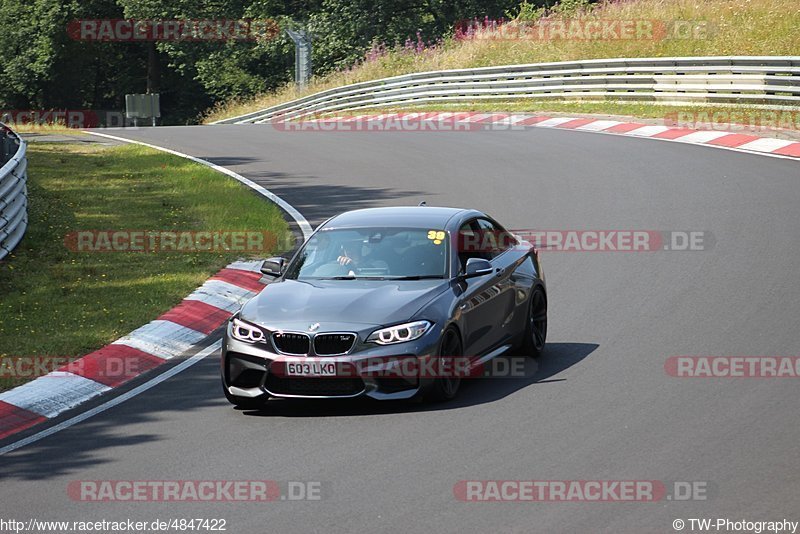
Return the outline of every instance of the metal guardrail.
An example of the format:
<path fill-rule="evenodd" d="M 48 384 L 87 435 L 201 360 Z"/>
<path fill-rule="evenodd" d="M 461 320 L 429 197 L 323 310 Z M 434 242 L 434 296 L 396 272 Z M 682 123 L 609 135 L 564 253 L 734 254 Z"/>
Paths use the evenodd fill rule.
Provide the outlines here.
<path fill-rule="evenodd" d="M 598 59 L 594 60 L 518 65 L 415 73 L 353 84 L 320 92 L 249 114 L 218 121 L 213 124 L 262 123 L 297 119 L 314 114 L 379 107 L 403 106 L 433 102 L 451 102 L 485 100 L 531 99 L 630 101 L 669 104 L 725 103 L 769 107 L 800 106 L 800 56 L 723 56 L 716 57 Z"/>
<path fill-rule="evenodd" d="M 18 135 L 5 125 L 0 124 L 0 183 L 0 260 L 7 256 L 21 240 L 28 226 L 27 170 L 26 143 Z"/>

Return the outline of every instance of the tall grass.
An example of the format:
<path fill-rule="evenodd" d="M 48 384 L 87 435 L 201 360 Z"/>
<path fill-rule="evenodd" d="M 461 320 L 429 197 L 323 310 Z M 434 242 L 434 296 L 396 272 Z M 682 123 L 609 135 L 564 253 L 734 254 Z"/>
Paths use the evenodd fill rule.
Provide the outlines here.
<path fill-rule="evenodd" d="M 557 19 L 573 20 L 577 18 L 610 21 L 655 21 L 669 28 L 678 21 L 689 23 L 695 31 L 693 38 L 625 39 L 589 40 L 583 39 L 561 39 L 503 38 L 495 32 L 479 31 L 470 39 L 447 38 L 432 48 L 406 47 L 369 53 L 364 61 L 350 69 L 313 80 L 304 91 L 290 84 L 275 92 L 244 101 L 229 101 L 210 110 L 205 118 L 205 123 L 261 109 L 309 94 L 343 85 L 414 72 L 514 64 L 619 57 L 706 56 L 711 55 L 791 55 L 800 53 L 800 0 L 608 0 L 592 8 L 545 14 L 544 23 Z"/>

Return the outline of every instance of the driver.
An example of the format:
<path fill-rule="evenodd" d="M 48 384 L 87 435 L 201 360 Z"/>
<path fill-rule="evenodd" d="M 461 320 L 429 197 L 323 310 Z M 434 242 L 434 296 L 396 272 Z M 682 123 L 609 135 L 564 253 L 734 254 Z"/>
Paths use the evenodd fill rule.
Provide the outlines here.
<path fill-rule="evenodd" d="M 351 241 L 347 241 L 342 244 L 342 255 L 338 256 L 337 261 L 339 265 L 346 266 L 351 266 L 357 268 L 361 266 L 368 266 L 366 265 L 361 265 L 363 258 L 362 254 L 363 244 L 362 240 L 353 240 Z"/>
<path fill-rule="evenodd" d="M 388 268 L 386 262 L 379 260 L 372 260 L 361 253 L 364 245 L 364 241 L 359 239 L 345 241 L 341 245 L 341 249 L 340 254 L 335 261 L 323 265 L 314 272 L 314 276 L 354 276 L 357 270 L 363 268 Z"/>

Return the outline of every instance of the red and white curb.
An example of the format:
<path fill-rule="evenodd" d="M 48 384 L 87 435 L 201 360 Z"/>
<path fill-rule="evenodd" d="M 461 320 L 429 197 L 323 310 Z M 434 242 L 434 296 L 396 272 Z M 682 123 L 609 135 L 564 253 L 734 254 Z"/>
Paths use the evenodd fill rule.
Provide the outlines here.
<path fill-rule="evenodd" d="M 510 130 L 532 128 L 552 128 L 620 135 L 692 144 L 784 158 L 800 158 L 800 142 L 728 131 L 687 129 L 678 127 L 588 118 L 564 117 L 531 114 L 452 112 L 429 112 L 425 113 L 401 113 L 373 114 L 294 120 L 275 121 L 271 124 L 276 128 L 287 131 L 361 131 L 365 132 L 386 131 L 453 131 Z"/>
<path fill-rule="evenodd" d="M 179 304 L 155 320 L 106 346 L 54 371 L 6 392 L 0 393 L 0 440 L 56 416 L 94 397 L 112 390 L 184 353 L 204 341 L 208 335 L 220 326 L 245 302 L 266 287 L 259 269 L 261 261 L 232 263 L 212 277 Z M 110 368 L 134 369 L 135 373 L 107 373 Z"/>

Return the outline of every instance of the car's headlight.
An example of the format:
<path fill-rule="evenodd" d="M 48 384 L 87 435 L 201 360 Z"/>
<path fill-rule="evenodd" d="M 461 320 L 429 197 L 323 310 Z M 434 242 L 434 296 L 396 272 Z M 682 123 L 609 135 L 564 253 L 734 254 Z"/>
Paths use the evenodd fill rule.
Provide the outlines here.
<path fill-rule="evenodd" d="M 231 325 L 231 336 L 241 341 L 252 343 L 266 342 L 266 337 L 263 331 L 260 329 L 243 321 L 233 318 Z"/>
<path fill-rule="evenodd" d="M 417 339 L 427 332 L 431 325 L 429 321 L 418 321 L 389 327 L 374 331 L 367 339 L 367 341 L 376 343 L 383 345 L 406 342 Z"/>

